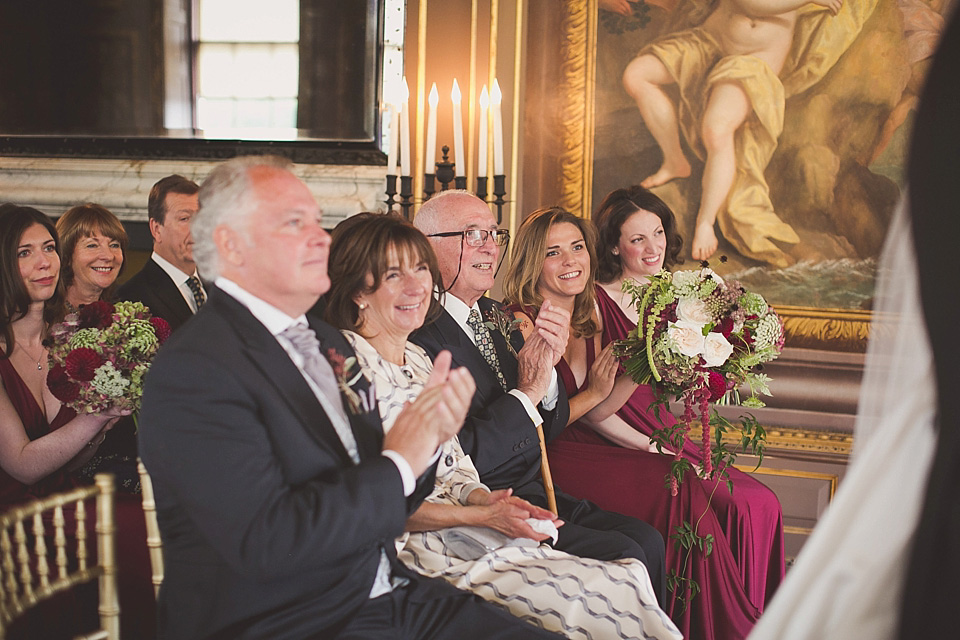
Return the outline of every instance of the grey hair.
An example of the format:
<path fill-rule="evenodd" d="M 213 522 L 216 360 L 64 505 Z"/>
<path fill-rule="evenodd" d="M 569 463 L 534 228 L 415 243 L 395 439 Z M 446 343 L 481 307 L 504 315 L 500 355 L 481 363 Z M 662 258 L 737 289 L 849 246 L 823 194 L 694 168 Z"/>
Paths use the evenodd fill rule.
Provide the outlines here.
<path fill-rule="evenodd" d="M 476 198 L 475 194 L 467 190 L 453 189 L 440 192 L 421 205 L 414 219 L 414 225 L 426 235 L 440 232 L 444 215 L 453 204 L 443 201 L 452 196 L 470 196 Z"/>
<path fill-rule="evenodd" d="M 193 254 L 199 270 L 205 279 L 212 280 L 219 276 L 219 256 L 214 240 L 214 230 L 221 225 L 226 225 L 246 235 L 246 230 L 242 224 L 259 204 L 252 193 L 253 185 L 249 175 L 250 170 L 257 167 L 267 167 L 290 170 L 292 166 L 290 159 L 274 155 L 239 156 L 216 166 L 203 182 L 199 192 L 199 210 L 192 220 L 191 229 L 194 241 Z"/>

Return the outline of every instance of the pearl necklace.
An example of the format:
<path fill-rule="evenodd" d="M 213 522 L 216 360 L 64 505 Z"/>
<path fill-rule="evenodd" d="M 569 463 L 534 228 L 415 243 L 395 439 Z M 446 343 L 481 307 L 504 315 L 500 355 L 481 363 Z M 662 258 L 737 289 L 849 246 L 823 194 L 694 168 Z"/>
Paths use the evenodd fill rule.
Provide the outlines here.
<path fill-rule="evenodd" d="M 41 361 L 42 361 L 44 350 L 43 346 L 41 344 L 40 356 L 36 359 L 37 369 L 38 371 L 42 371 Z M 26 355 L 33 361 L 32 355 L 30 355 L 23 344 L 18 341 L 15 341 L 21 348 Z"/>

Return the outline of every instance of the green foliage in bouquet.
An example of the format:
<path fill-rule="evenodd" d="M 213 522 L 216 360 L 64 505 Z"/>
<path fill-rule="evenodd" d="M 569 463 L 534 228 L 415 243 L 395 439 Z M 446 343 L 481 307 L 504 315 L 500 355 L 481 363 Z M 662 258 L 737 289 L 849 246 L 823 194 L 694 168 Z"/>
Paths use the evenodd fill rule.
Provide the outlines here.
<path fill-rule="evenodd" d="M 725 281 L 705 265 L 700 270 L 671 272 L 663 270 L 643 283 L 625 281 L 623 290 L 631 294 L 640 319 L 636 329 L 614 347 L 628 374 L 637 384 L 651 384 L 657 397 L 652 408 L 658 419 L 673 398 L 681 402 L 684 410 L 678 423 L 655 430 L 650 439 L 661 453 L 672 450 L 674 459 L 665 482 L 675 496 L 686 473 L 694 470 L 705 479 L 725 479 L 731 494 L 734 486 L 727 472 L 739 453 L 754 455 L 762 462 L 766 432 L 751 414 L 742 416 L 737 426 L 710 409 L 710 404 L 731 402 L 750 407 L 763 407 L 760 395 L 770 395 L 770 378 L 759 368 L 780 355 L 785 339 L 781 320 L 760 294 L 748 291 L 736 281 Z M 712 550 L 713 540 L 696 534 L 701 516 L 692 526 L 686 522 L 677 527 L 671 539 L 687 551 L 686 563 L 695 548 L 708 556 Z M 699 468 L 681 455 L 698 412 L 701 427 L 700 442 L 702 461 Z M 667 584 L 686 605 L 699 591 L 698 584 L 671 570 Z M 727 443 L 731 437 L 737 442 L 732 449 Z M 741 399 L 740 390 L 745 387 L 748 395 Z"/>

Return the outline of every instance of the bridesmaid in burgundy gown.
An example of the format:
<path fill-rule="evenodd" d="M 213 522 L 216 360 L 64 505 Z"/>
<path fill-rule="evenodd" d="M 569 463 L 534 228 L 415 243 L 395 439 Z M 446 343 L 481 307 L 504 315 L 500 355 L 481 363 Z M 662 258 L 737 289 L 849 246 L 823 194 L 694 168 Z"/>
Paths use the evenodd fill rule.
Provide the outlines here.
<path fill-rule="evenodd" d="M 661 199 L 643 187 L 614 190 L 603 200 L 594 217 L 598 232 L 597 257 L 597 302 L 603 325 L 603 345 L 626 338 L 629 331 L 636 327 L 637 313 L 629 296 L 622 293 L 622 284 L 626 279 L 642 280 L 664 268 L 683 261 L 680 255 L 682 244 L 673 213 Z M 735 487 L 732 495 L 723 484 L 715 491 L 711 505 L 727 536 L 733 555 L 737 560 L 748 596 L 761 612 L 784 577 L 783 527 L 781 506 L 774 493 L 754 477 L 730 467 L 727 472 Z M 648 409 L 653 401 L 653 389 L 645 384 L 616 412 L 625 422 L 648 436 L 662 424 Z M 702 461 L 701 448 L 695 441 L 687 441 L 682 455 L 696 464 Z M 660 412 L 663 424 L 671 425 L 677 422 L 670 413 Z M 713 482 L 708 482 L 708 490 L 713 491 Z"/>
<path fill-rule="evenodd" d="M 0 205 L 0 397 L 0 510 L 76 486 L 69 472 L 89 460 L 107 432 L 122 414 L 115 412 L 79 415 L 59 402 L 46 387 L 47 351 L 42 342 L 50 326 L 62 312 L 63 299 L 57 233 L 51 220 L 37 209 L 8 204 Z M 153 636 L 153 598 L 143 516 L 137 495 L 127 501 L 117 496 L 119 586 L 121 595 L 122 627 L 131 637 L 148 638 Z M 68 612 L 73 598 L 59 596 L 14 624 L 7 638 L 71 638 L 79 632 L 76 616 Z M 95 607 L 90 606 L 91 622 L 96 623 Z"/>
<path fill-rule="evenodd" d="M 549 457 L 554 480 L 568 492 L 595 501 L 606 508 L 641 518 L 659 529 L 667 540 L 667 565 L 683 578 L 696 581 L 702 591 L 686 606 L 680 598 L 682 587 L 671 595 L 666 609 L 686 637 L 725 640 L 746 637 L 761 610 L 748 594 L 739 563 L 707 498 L 712 485 L 689 475 L 674 498 L 664 484 L 671 458 L 653 452 L 649 439 L 637 426 L 624 422 L 616 412 L 625 403 L 631 404 L 649 388 L 639 388 L 625 376 L 614 379 L 618 367 L 609 347 L 601 350 L 601 328 L 593 291 L 593 225 L 560 209 L 545 209 L 530 215 L 520 228 L 503 288 L 519 319 L 533 316 L 546 297 L 572 311 L 571 344 L 557 368 L 570 398 L 572 424 L 550 446 Z M 682 522 L 698 522 L 699 536 L 713 535 L 713 552 L 708 556 L 696 551 L 690 556 L 669 537 Z"/>

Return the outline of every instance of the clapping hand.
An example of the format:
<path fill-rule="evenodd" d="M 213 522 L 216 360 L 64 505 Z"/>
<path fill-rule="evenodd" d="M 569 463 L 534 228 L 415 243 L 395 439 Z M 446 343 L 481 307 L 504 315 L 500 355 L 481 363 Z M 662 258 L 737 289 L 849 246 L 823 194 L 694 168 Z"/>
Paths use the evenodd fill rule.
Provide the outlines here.
<path fill-rule="evenodd" d="M 551 371 L 565 352 L 569 336 L 570 318 L 569 312 L 545 300 L 534 323 L 534 330 L 518 354 L 518 382 L 517 389 L 526 394 L 533 404 L 538 404 L 546 393 L 549 384 Z"/>
<path fill-rule="evenodd" d="M 599 402 L 608 397 L 613 389 L 618 369 L 619 361 L 613 353 L 613 342 L 602 349 L 587 373 L 588 386 L 587 392 L 591 393 Z"/>
<path fill-rule="evenodd" d="M 392 428 L 384 437 L 383 448 L 396 451 L 404 457 L 418 476 L 426 470 L 429 461 L 440 445 L 458 433 L 467 414 L 475 389 L 474 379 L 466 368 L 451 369 L 451 354 L 445 351 L 436 356 L 433 370 L 423 391 L 415 400 L 407 405 L 397 417 Z"/>
<path fill-rule="evenodd" d="M 563 355 L 566 349 L 569 338 L 569 332 L 571 320 L 570 312 L 553 304 L 545 299 L 534 323 L 535 332 L 530 341 L 543 340 L 552 351 L 552 361 L 551 366 L 555 366 Z"/>

